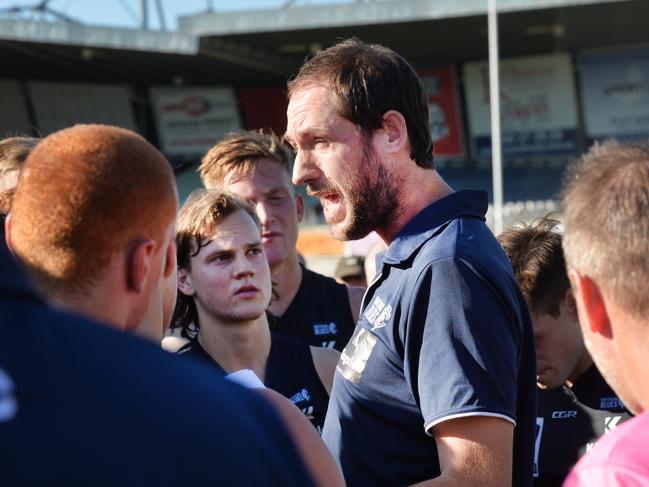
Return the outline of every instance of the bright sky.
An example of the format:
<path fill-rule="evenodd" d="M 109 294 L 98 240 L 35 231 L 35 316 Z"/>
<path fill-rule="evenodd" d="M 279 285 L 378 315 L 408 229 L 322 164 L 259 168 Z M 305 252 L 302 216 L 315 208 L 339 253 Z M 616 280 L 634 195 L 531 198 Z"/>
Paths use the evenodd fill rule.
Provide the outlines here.
<path fill-rule="evenodd" d="M 139 27 L 140 23 L 141 7 L 142 0 L 50 0 L 47 6 L 51 9 L 89 24 L 128 27 Z M 206 11 L 210 5 L 216 11 L 225 11 L 278 8 L 285 4 L 287 0 L 161 0 L 163 7 L 167 29 L 175 30 L 178 16 L 190 15 Z M 20 6 L 32 6 L 40 4 L 40 0 L 0 0 L 0 13 L 11 7 Z M 160 27 L 155 0 L 147 0 L 149 14 L 149 27 L 155 29 Z M 293 5 L 298 6 L 339 3 L 348 3 L 354 0 L 296 0 Z"/>

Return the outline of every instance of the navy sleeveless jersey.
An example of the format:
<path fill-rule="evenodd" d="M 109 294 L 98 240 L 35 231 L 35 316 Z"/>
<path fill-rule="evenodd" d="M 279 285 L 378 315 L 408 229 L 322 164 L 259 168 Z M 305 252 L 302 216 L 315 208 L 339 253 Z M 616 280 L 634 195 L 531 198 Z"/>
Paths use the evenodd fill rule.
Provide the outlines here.
<path fill-rule="evenodd" d="M 612 430 L 622 422 L 630 418 L 630 415 L 617 395 L 603 379 L 597 368 L 593 365 L 575 383 L 572 388 L 564 386 L 551 390 L 538 390 L 537 424 L 534 463 L 534 487 L 559 487 L 579 458 L 590 450 L 598 438 Z"/>
<path fill-rule="evenodd" d="M 355 324 L 351 311 L 347 288 L 330 277 L 324 276 L 303 267 L 302 281 L 295 297 L 281 317 L 276 317 L 271 322 L 271 330 L 285 335 L 294 336 L 311 345 L 321 347 L 333 348 L 340 351 L 345 347 L 355 328 Z"/>
<path fill-rule="evenodd" d="M 0 403 L 0 486 L 78 485 L 139 487 L 146 486 L 210 485 L 275 486 L 313 484 L 299 458 L 297 450 L 275 411 L 257 396 L 238 386 L 214 377 L 207 367 L 186 361 L 162 351 L 159 346 L 71 314 L 52 310 L 33 292 L 4 247 L 0 245 Z"/>
<path fill-rule="evenodd" d="M 463 416 L 490 416 L 514 423 L 513 454 L 513 485 L 520 487 L 531 485 L 536 409 L 535 356 L 531 322 L 527 308 L 506 255 L 484 222 L 488 199 L 483 191 L 459 191 L 430 205 L 412 219 L 383 254 L 378 276 L 367 291 L 356 331 L 343 352 L 337 366 L 323 438 L 342 470 L 348 485 L 359 486 L 408 485 L 440 476 L 439 458 L 433 433 L 435 424 Z"/>
<path fill-rule="evenodd" d="M 314 365 L 309 345 L 296 338 L 285 336 L 271 332 L 271 348 L 263 381 L 265 386 L 278 392 L 293 402 L 305 415 L 317 430 L 321 433 L 327 409 L 329 397 L 318 375 Z M 227 375 L 223 369 L 203 348 L 197 340 L 192 340 L 176 353 L 199 360 L 210 365 L 222 376 Z"/>

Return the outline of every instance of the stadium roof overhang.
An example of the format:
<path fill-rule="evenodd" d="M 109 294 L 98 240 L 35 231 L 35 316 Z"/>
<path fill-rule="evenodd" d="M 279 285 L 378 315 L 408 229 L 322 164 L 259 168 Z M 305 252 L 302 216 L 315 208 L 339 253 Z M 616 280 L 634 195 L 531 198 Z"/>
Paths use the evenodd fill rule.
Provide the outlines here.
<path fill-rule="evenodd" d="M 216 84 L 240 84 L 250 80 L 254 84 L 279 83 L 294 66 L 279 56 L 270 55 L 266 52 L 230 42 L 226 43 L 189 34 L 100 27 L 60 22 L 41 22 L 6 19 L 0 20 L 0 77 L 19 79 L 34 79 L 119 83 L 211 85 Z"/>
<path fill-rule="evenodd" d="M 239 13 L 211 13 L 181 18 L 179 23 L 180 31 L 197 35 L 203 38 L 244 45 L 292 60 L 297 66 L 307 56 L 321 48 L 326 48 L 340 39 L 355 36 L 367 42 L 374 42 L 389 46 L 419 67 L 484 59 L 488 58 L 487 27 L 487 0 L 393 0 L 389 1 L 359 2 L 338 5 L 312 6 Z M 617 44 L 649 42 L 649 31 L 645 22 L 649 17 L 649 1 L 639 0 L 498 0 L 501 56 L 512 56 L 573 50 Z"/>
<path fill-rule="evenodd" d="M 240 86 L 282 86 L 306 56 L 343 38 L 353 36 L 392 47 L 418 67 L 443 65 L 487 58 L 486 0 L 393 0 L 321 6 L 295 7 L 274 10 L 231 13 L 208 13 L 180 19 L 180 31 L 173 33 L 97 27 L 71 24 L 0 19 L 0 76 L 9 78 L 131 83 L 153 85 L 185 84 L 190 85 L 232 84 Z M 501 55 L 505 57 L 606 46 L 649 42 L 646 20 L 649 16 L 649 1 L 640 0 L 498 0 Z"/>

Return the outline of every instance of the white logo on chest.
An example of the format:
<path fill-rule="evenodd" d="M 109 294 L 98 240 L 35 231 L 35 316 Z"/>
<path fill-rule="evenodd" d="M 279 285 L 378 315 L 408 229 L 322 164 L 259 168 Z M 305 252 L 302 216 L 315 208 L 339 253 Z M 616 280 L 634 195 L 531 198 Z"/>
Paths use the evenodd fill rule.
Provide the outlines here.
<path fill-rule="evenodd" d="M 379 296 L 376 296 L 367 310 L 365 311 L 364 316 L 368 322 L 372 325 L 371 332 L 379 328 L 386 326 L 391 316 L 392 310 L 392 306 L 388 304 L 387 306 Z"/>
<path fill-rule="evenodd" d="M 294 403 L 295 404 L 305 401 L 309 401 L 311 399 L 311 395 L 307 389 L 302 389 L 302 390 L 296 393 L 292 396 L 290 397 L 290 401 Z"/>

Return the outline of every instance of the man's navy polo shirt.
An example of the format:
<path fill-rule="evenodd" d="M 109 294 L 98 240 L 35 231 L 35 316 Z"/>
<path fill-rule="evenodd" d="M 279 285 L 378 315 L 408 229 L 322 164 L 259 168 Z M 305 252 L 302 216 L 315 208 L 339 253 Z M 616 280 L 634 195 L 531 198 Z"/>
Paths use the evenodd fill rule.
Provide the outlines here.
<path fill-rule="evenodd" d="M 433 425 L 456 417 L 479 415 L 500 417 L 515 424 L 513 455 L 513 485 L 531 485 L 536 400 L 534 343 L 529 315 L 506 255 L 484 222 L 487 205 L 486 193 L 478 191 L 459 191 L 431 204 L 410 221 L 385 252 L 378 276 L 367 291 L 357 329 L 342 355 L 337 367 L 323 438 L 341 467 L 349 485 L 406 485 L 440 475 L 435 441 L 426 433 Z"/>

